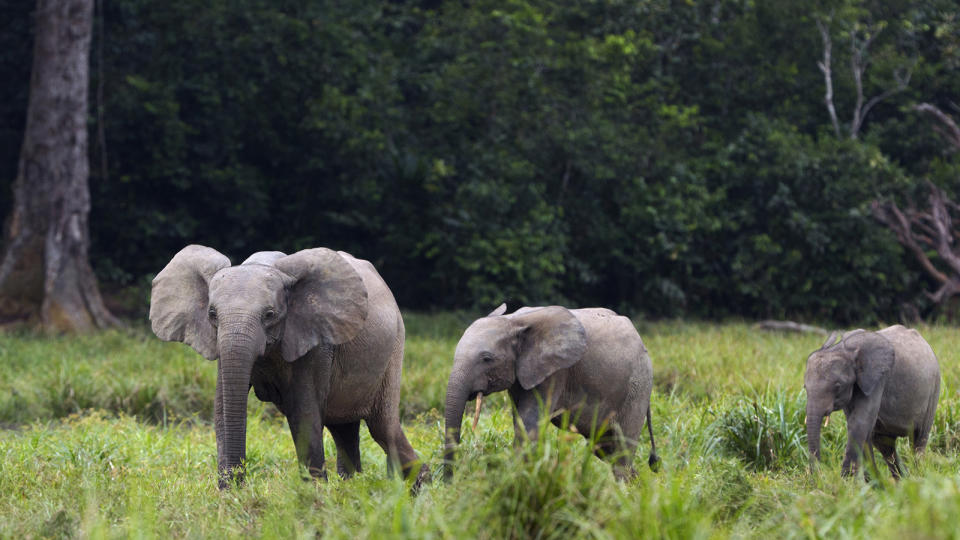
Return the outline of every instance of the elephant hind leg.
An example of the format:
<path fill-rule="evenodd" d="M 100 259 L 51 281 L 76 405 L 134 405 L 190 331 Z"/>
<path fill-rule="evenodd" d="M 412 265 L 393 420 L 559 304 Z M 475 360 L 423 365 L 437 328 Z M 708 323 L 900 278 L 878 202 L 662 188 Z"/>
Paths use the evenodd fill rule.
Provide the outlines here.
<path fill-rule="evenodd" d="M 904 472 L 901 461 L 896 451 L 896 438 L 884 435 L 874 435 L 873 440 L 874 446 L 879 450 L 887 465 L 893 478 L 898 481 L 902 476 Z"/>
<path fill-rule="evenodd" d="M 367 424 L 372 437 L 381 447 L 387 455 L 387 468 L 389 473 L 396 470 L 397 465 L 400 465 L 404 479 L 415 473 L 414 491 L 416 491 L 423 482 L 430 482 L 429 468 L 420 459 L 410 444 L 402 430 L 398 419 L 391 422 L 367 420 Z"/>
<path fill-rule="evenodd" d="M 928 413 L 922 421 L 916 426 L 911 434 L 912 447 L 915 455 L 919 455 L 923 453 L 928 442 L 928 438 L 933 425 L 934 413 L 936 406 L 936 401 L 934 400 L 930 408 Z"/>
<path fill-rule="evenodd" d="M 327 427 L 332 435 L 337 449 L 337 471 L 341 478 L 347 479 L 355 473 L 362 472 L 360 449 L 359 448 L 359 433 L 360 421 L 336 425 L 328 425 Z"/>
<path fill-rule="evenodd" d="M 919 428 L 914 430 L 911 437 L 913 450 L 915 454 L 919 455 L 924 452 L 928 442 L 929 428 L 923 431 Z"/>
<path fill-rule="evenodd" d="M 619 481 L 632 479 L 637 473 L 632 463 L 637 444 L 636 441 L 631 441 L 612 430 L 603 434 L 597 441 L 594 447 L 594 454 L 599 458 L 611 462 L 614 476 Z"/>

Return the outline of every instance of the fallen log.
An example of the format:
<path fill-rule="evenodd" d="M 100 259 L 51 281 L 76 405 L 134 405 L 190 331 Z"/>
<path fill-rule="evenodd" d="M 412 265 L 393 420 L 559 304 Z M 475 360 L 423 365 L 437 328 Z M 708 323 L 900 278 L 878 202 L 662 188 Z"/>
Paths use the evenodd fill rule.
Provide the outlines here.
<path fill-rule="evenodd" d="M 802 333 L 817 333 L 825 336 L 828 332 L 826 329 L 816 326 L 799 323 L 791 321 L 765 320 L 755 324 L 754 328 L 771 331 L 786 331 Z"/>

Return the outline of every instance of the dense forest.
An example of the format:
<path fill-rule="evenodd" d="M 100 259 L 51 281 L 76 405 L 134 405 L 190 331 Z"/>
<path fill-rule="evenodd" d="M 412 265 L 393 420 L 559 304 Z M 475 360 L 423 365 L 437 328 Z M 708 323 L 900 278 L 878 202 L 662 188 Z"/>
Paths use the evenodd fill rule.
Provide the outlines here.
<path fill-rule="evenodd" d="M 924 101 L 956 115 L 960 81 L 960 11 L 956 2 L 754 0 L 600 2 L 517 0 L 508 2 L 224 0 L 119 0 L 98 4 L 91 55 L 90 159 L 92 262 L 103 285 L 144 288 L 175 252 L 188 243 L 209 244 L 239 262 L 253 251 L 327 246 L 373 261 L 404 308 L 491 308 L 501 302 L 602 305 L 651 316 L 790 317 L 851 322 L 898 319 L 905 313 L 931 314 L 925 275 L 890 231 L 870 214 L 873 200 L 922 201 L 927 180 L 956 195 L 960 163 L 930 117 L 913 108 Z M 29 88 L 34 3 L 1 0 L 0 22 L 0 212 L 9 212 Z"/>

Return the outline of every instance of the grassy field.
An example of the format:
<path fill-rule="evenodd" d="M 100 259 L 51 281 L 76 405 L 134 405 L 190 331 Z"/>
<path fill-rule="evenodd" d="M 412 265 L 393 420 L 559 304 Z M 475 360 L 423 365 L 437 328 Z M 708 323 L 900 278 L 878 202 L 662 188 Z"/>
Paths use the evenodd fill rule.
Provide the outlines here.
<path fill-rule="evenodd" d="M 404 481 L 385 475 L 384 455 L 362 428 L 363 474 L 344 482 L 331 472 L 327 484 L 301 480 L 284 418 L 251 395 L 248 430 L 248 477 L 246 487 L 221 493 L 215 489 L 215 439 L 211 421 L 216 367 L 181 344 L 160 343 L 146 329 L 49 339 L 29 334 L 3 335 L 0 347 L 0 538 L 127 537 L 293 537 L 372 538 L 635 537 L 702 538 L 753 537 L 905 538 L 956 537 L 960 507 L 960 404 L 954 359 L 960 351 L 960 333 L 949 327 L 930 326 L 919 328 L 939 356 L 945 380 L 928 453 L 915 463 L 905 441 L 899 445 L 907 457 L 908 478 L 895 485 L 885 470 L 870 483 L 838 475 L 846 433 L 842 413 L 836 413 L 824 431 L 823 466 L 816 475 L 806 471 L 802 377 L 807 354 L 821 344 L 822 336 L 760 333 L 743 323 L 641 322 L 637 324 L 654 360 L 653 426 L 664 468 L 656 475 L 647 468 L 648 441 L 642 443 L 635 459 L 640 475 L 629 483 L 614 482 L 609 466 L 593 457 L 582 438 L 548 426 L 537 449 L 520 458 L 512 448 L 511 414 L 505 393 L 486 400 L 476 432 L 466 423 L 454 482 L 436 481 L 412 498 Z M 456 340 L 471 318 L 450 314 L 428 316 L 406 315 L 408 334 L 402 410 L 407 437 L 440 478 L 443 394 Z M 336 454 L 327 436 L 328 459 Z"/>

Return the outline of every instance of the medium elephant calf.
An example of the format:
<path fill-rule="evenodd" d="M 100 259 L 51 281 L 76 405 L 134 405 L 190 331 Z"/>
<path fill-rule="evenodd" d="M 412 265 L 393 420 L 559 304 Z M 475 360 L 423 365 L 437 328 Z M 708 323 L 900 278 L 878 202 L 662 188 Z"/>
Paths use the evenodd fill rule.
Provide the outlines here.
<path fill-rule="evenodd" d="M 894 478 L 898 480 L 904 472 L 895 447 L 896 437 L 910 436 L 915 452 L 920 452 L 925 448 L 934 417 L 940 390 L 940 373 L 937 358 L 929 345 L 916 330 L 896 325 L 876 332 L 857 330 L 847 333 L 835 344 L 836 333 L 832 334 L 821 348 L 808 357 L 805 377 L 808 444 L 812 462 L 819 461 L 821 421 L 833 411 L 843 410 L 847 418 L 848 439 L 842 472 L 846 476 L 855 472 L 862 453 L 872 456 L 872 445 L 881 452 Z"/>
<path fill-rule="evenodd" d="M 522 308 L 511 315 L 504 315 L 507 306 L 502 305 L 488 316 L 477 320 L 466 330 L 456 348 L 454 365 L 448 382 L 445 417 L 446 426 L 445 475 L 451 477 L 454 448 L 460 441 L 460 429 L 466 401 L 506 389 L 515 405 L 514 426 L 517 443 L 527 439 L 536 440 L 541 413 L 546 412 L 557 427 L 561 425 L 561 412 L 568 412 L 571 426 L 587 438 L 603 425 L 608 428 L 594 450 L 599 457 L 615 457 L 614 473 L 618 480 L 636 474 L 631 461 L 646 421 L 651 441 L 650 466 L 654 469 L 659 459 L 656 455 L 649 410 L 652 387 L 652 363 L 645 347 L 631 321 L 607 309 L 597 308 L 569 310 L 559 306 Z"/>

